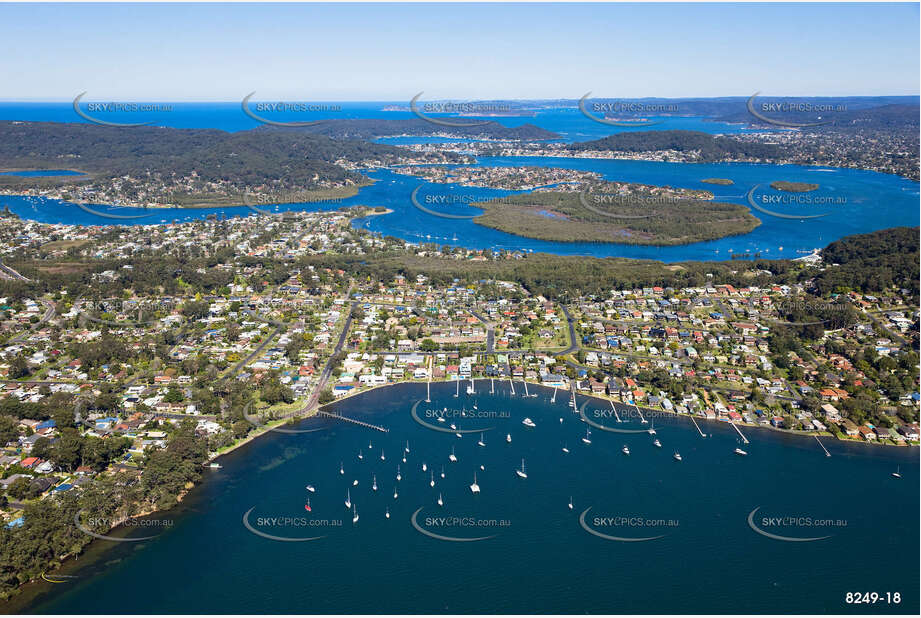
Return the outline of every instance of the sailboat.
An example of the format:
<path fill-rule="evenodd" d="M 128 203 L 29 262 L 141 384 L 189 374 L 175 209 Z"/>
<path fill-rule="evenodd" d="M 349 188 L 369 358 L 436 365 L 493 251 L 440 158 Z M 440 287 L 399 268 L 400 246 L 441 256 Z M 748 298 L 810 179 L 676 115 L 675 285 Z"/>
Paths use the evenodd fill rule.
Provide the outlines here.
<path fill-rule="evenodd" d="M 474 480 L 472 484 L 470 485 L 470 489 L 472 493 L 476 494 L 480 493 L 480 487 L 477 483 L 477 480 L 476 473 L 474 473 Z"/>
<path fill-rule="evenodd" d="M 396 479 L 397 481 L 401 481 L 401 474 L 399 464 L 397 468 Z"/>
<path fill-rule="evenodd" d="M 457 458 L 456 456 L 454 447 L 452 445 L 452 451 L 450 455 L 449 456 L 449 461 L 453 462 L 457 462 Z"/>
<path fill-rule="evenodd" d="M 569 453 L 570 452 L 565 442 L 564 445 L 562 448 L 562 452 L 567 453 Z"/>
<path fill-rule="evenodd" d="M 444 466 L 442 466 L 440 477 L 443 479 L 445 478 L 445 473 Z"/>
<path fill-rule="evenodd" d="M 737 454 L 741 456 L 746 456 L 748 453 L 742 449 L 737 447 L 734 451 Z"/>
<path fill-rule="evenodd" d="M 351 503 L 349 490 L 347 490 L 347 497 L 345 501 L 345 504 L 346 508 L 351 508 Z"/>
<path fill-rule="evenodd" d="M 573 509 L 573 506 L 572 497 L 569 498 L 568 508 L 571 510 Z"/>
<path fill-rule="evenodd" d="M 655 446 L 660 448 L 662 447 L 661 442 L 657 439 L 655 439 L 653 443 Z"/>
<path fill-rule="evenodd" d="M 433 487 L 435 486 L 434 475 L 433 471 L 431 474 L 430 486 Z"/>
<path fill-rule="evenodd" d="M 892 476 L 896 478 L 901 478 L 900 470 L 900 466 L 897 466 L 897 471 L 892 473 Z"/>
<path fill-rule="evenodd" d="M 357 505 L 353 505 L 353 516 L 352 521 L 354 525 L 355 522 L 356 524 L 359 519 L 359 517 L 357 513 Z"/>
<path fill-rule="evenodd" d="M 406 459 L 405 454 L 402 458 L 402 462 L 405 463 L 406 463 L 407 460 Z"/>
<path fill-rule="evenodd" d="M 344 475 L 344 469 L 343 464 L 344 463 L 340 462 L 340 472 L 339 470 L 340 475 Z"/>
<path fill-rule="evenodd" d="M 423 472 L 427 471 L 427 466 L 426 462 L 422 462 L 422 470 Z"/>
<path fill-rule="evenodd" d="M 629 455 L 630 453 L 630 451 L 627 445 L 624 445 L 622 449 L 622 451 L 625 455 Z"/>
<path fill-rule="evenodd" d="M 457 428 L 456 424 L 452 423 L 451 425 L 450 423 L 450 429 L 454 430 L 458 429 Z"/>
<path fill-rule="evenodd" d="M 676 451 L 673 456 L 676 461 L 682 461 L 682 459 L 681 454 Z"/>
<path fill-rule="evenodd" d="M 482 432 L 479 440 L 477 443 L 479 446 L 484 447 L 485 447 L 484 435 Z"/>
<path fill-rule="evenodd" d="M 506 438 L 506 442 L 509 443 L 513 442 L 510 434 L 507 434 Z"/>
<path fill-rule="evenodd" d="M 363 455 L 361 450 L 359 450 L 358 457 L 359 460 L 361 460 L 363 459 Z"/>
<path fill-rule="evenodd" d="M 410 453 L 409 441 L 407 439 L 406 445 L 404 449 L 404 452 L 408 454 L 409 453 Z"/>
<path fill-rule="evenodd" d="M 582 441 L 586 444 L 591 444 L 591 441 L 590 437 L 591 433 L 589 428 L 586 429 L 586 434 L 582 439 Z"/>
<path fill-rule="evenodd" d="M 459 397 L 459 388 L 460 380 L 458 380 L 456 381 L 457 387 L 456 392 L 454 396 L 455 398 L 458 397 Z"/>
<path fill-rule="evenodd" d="M 309 498 L 308 498 L 307 502 L 304 507 L 306 511 L 311 512 L 312 510 Z"/>
<path fill-rule="evenodd" d="M 527 475 L 525 467 L 525 463 L 524 459 L 522 459 L 521 468 L 516 470 L 516 474 L 521 478 L 527 478 Z"/>
<path fill-rule="evenodd" d="M 380 458 L 383 461 L 385 461 L 385 455 L 383 449 L 382 450 Z"/>
<path fill-rule="evenodd" d="M 654 427 L 654 420 L 653 423 L 651 427 L 647 430 L 649 435 L 656 435 L 657 432 L 656 431 Z"/>
<path fill-rule="evenodd" d="M 357 479 L 354 479 L 352 485 L 353 486 L 357 486 L 359 484 Z"/>
<path fill-rule="evenodd" d="M 394 489 L 393 498 L 396 499 L 398 498 L 398 494 L 396 486 Z"/>
<path fill-rule="evenodd" d="M 371 441 L 369 440 L 368 450 L 370 451 L 373 448 L 372 445 Z"/>
<path fill-rule="evenodd" d="M 443 506 L 443 501 L 442 494 L 440 493 L 438 498 L 437 503 L 439 506 Z"/>
<path fill-rule="evenodd" d="M 377 491 L 376 475 L 372 475 L 372 489 L 373 491 Z"/>
<path fill-rule="evenodd" d="M 389 519 L 390 518 L 389 507 L 387 508 L 385 508 L 385 518 Z"/>

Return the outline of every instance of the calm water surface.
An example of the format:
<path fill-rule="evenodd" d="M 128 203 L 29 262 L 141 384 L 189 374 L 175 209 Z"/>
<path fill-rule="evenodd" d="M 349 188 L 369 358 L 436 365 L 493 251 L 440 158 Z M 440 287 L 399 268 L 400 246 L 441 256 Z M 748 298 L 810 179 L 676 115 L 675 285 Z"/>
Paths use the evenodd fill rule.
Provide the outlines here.
<path fill-rule="evenodd" d="M 338 412 L 389 428 L 389 434 L 335 421 L 306 421 L 298 427 L 321 429 L 312 433 L 268 435 L 223 458 L 223 470 L 213 471 L 176 512 L 160 515 L 174 520 L 156 539 L 139 544 L 97 541 L 93 557 L 69 563 L 63 572 L 79 576 L 63 584 L 46 584 L 26 610 L 45 613 L 492 613 L 659 613 L 862 612 L 844 602 L 847 591 L 901 592 L 902 604 L 871 611 L 918 612 L 918 449 L 874 448 L 823 441 L 833 456 L 827 458 L 815 440 L 746 428 L 748 457 L 733 454 L 741 439 L 728 424 L 703 423 L 704 439 L 687 419 L 660 417 L 652 419 L 663 448 L 655 448 L 645 426 L 621 408 L 622 424 L 606 416 L 610 404 L 579 396 L 579 407 L 593 423 L 638 433 L 615 433 L 595 428 L 585 445 L 586 425 L 568 406 L 565 392 L 551 404 L 552 390 L 530 386 L 531 399 L 522 397 L 523 384 L 496 383 L 493 396 L 483 379 L 472 396 L 452 383 L 432 385 L 432 403 L 425 403 L 425 385 L 405 385 L 378 390 L 337 404 Z M 784 542 L 757 534 L 747 521 L 755 508 L 754 525 L 770 533 L 796 538 L 829 537 L 812 542 Z M 302 542 L 272 541 L 250 532 L 242 523 L 246 512 L 254 530 L 277 536 L 325 538 Z M 273 525 L 269 518 L 340 520 L 341 525 Z M 421 508 L 415 521 L 424 531 L 458 538 L 491 537 L 473 542 L 439 541 L 414 528 L 411 517 Z M 638 543 L 598 537 L 580 526 L 580 515 L 590 508 L 584 519 L 590 530 L 622 538 L 661 537 Z M 414 406 L 419 421 L 444 430 L 453 421 L 464 437 L 426 427 L 413 417 Z M 347 490 L 360 515 L 357 524 L 344 504 Z M 468 523 L 449 526 L 431 517 L 450 516 Z M 469 489 L 475 472 L 482 492 L 474 496 Z M 796 518 L 783 527 L 763 518 Z M 533 430 L 521 425 L 525 415 L 536 421 Z M 446 423 L 439 423 L 434 414 L 447 408 Z M 524 458 L 527 480 L 515 475 Z M 401 462 L 407 439 L 411 450 Z M 903 479 L 890 476 L 899 466 Z M 375 474 L 379 491 L 370 489 Z"/>

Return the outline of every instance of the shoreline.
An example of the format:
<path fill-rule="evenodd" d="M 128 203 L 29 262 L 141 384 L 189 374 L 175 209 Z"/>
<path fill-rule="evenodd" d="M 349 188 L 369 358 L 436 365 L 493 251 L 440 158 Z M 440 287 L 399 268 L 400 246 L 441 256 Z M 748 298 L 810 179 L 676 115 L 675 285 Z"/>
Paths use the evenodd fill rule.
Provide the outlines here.
<path fill-rule="evenodd" d="M 805 438 L 835 438 L 836 442 L 846 444 L 918 448 L 919 444 L 887 444 L 840 437 L 830 432 L 804 432 L 745 422 L 733 422 L 658 409 L 635 406 L 607 396 L 576 391 L 576 396 L 580 395 L 589 400 L 622 406 L 628 409 L 635 407 L 652 418 L 663 415 L 677 419 L 686 418 L 725 425 L 734 425 L 738 428 L 765 430 L 777 435 L 784 435 Z M 320 409 L 346 400 L 382 389 L 415 384 L 424 385 L 429 381 L 413 380 L 403 381 L 371 386 L 358 391 L 346 394 L 328 403 L 318 405 L 304 415 L 273 421 L 261 426 L 245 437 L 221 451 L 209 454 L 203 463 L 203 468 L 208 469 L 208 463 L 230 454 L 244 446 L 269 433 L 276 427 L 292 422 L 297 422 L 317 417 Z M 0 602 L 9 606 L 13 610 L 27 610 L 30 602 L 44 594 L 40 589 L 29 600 L 22 596 L 24 590 L 32 586 L 41 586 L 45 573 L 22 584 L 14 595 Z M 177 498 L 177 504 L 167 509 L 150 509 L 126 519 L 146 517 L 160 513 L 168 513 L 183 506 L 184 499 L 193 491 L 207 482 L 207 478 L 203 476 L 199 482 L 185 488 Z M 68 565 L 73 565 L 82 556 L 89 553 L 94 546 L 100 547 L 95 539 L 78 553 L 59 557 L 60 563 L 55 569 L 63 569 L 66 576 Z M 540 383 L 522 379 L 513 381 L 544 389 L 554 388 Z M 466 378 L 461 380 L 440 380 L 432 382 L 438 384 L 471 380 Z M 125 522 L 121 522 L 107 530 L 109 535 Z M 490 380 L 490 378 L 472 378 L 473 382 Z M 560 391 L 571 393 L 573 389 L 557 387 Z M 510 381 L 508 378 L 499 378 L 500 382 Z M 572 413 L 579 414 L 578 410 L 569 410 Z M 101 552 L 110 549 L 102 547 Z"/>

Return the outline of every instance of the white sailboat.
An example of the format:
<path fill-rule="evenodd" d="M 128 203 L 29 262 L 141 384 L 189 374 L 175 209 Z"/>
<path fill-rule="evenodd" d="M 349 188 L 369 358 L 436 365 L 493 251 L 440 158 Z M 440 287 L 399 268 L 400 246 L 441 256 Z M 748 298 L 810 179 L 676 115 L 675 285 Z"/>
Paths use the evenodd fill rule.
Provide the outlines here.
<path fill-rule="evenodd" d="M 459 390 L 460 380 L 457 380 L 456 383 L 457 387 L 456 392 L 454 396 L 455 398 L 458 397 L 459 397 Z"/>
<path fill-rule="evenodd" d="M 404 452 L 408 454 L 409 453 L 410 453 L 409 441 L 407 439 L 406 445 L 404 449 Z"/>
<path fill-rule="evenodd" d="M 450 455 L 449 456 L 449 461 L 453 462 L 457 462 L 457 458 L 455 453 L 455 449 L 452 445 L 452 451 Z"/>
<path fill-rule="evenodd" d="M 479 446 L 484 447 L 485 447 L 484 435 L 482 432 L 479 440 L 477 443 Z"/>
<path fill-rule="evenodd" d="M 345 504 L 346 508 L 351 508 L 350 492 L 347 488 L 347 497 L 345 501 Z"/>
<path fill-rule="evenodd" d="M 363 459 L 363 455 L 361 450 L 359 450 L 358 457 L 359 460 L 361 460 Z"/>
<path fill-rule="evenodd" d="M 344 469 L 343 464 L 344 463 L 340 462 L 340 472 L 339 470 L 340 475 L 344 475 Z"/>
<path fill-rule="evenodd" d="M 439 506 L 443 506 L 443 501 L 442 494 L 440 493 L 438 498 L 437 503 Z"/>
<path fill-rule="evenodd" d="M 474 480 L 472 484 L 470 485 L 470 489 L 472 493 L 476 494 L 480 493 L 480 487 L 477 483 L 477 480 L 476 473 L 474 473 Z"/>
<path fill-rule="evenodd" d="M 442 466 L 440 476 L 443 480 L 445 477 L 445 473 L 444 466 Z"/>
<path fill-rule="evenodd" d="M 397 481 L 401 481 L 401 474 L 399 464 L 397 467 L 396 479 Z"/>
<path fill-rule="evenodd" d="M 423 461 L 421 467 L 423 472 L 427 471 L 427 466 L 426 462 Z"/>
<path fill-rule="evenodd" d="M 314 486 L 310 484 L 308 484 L 307 486 L 306 484 L 306 489 L 311 493 L 315 493 L 315 491 L 316 491 Z"/>
<path fill-rule="evenodd" d="M 653 443 L 655 446 L 660 448 L 662 447 L 661 442 L 657 439 L 655 439 Z"/>
<path fill-rule="evenodd" d="M 353 516 L 352 521 L 354 525 L 359 520 L 359 516 L 357 513 L 357 505 L 353 505 Z"/>
<path fill-rule="evenodd" d="M 357 479 L 354 479 L 352 485 L 353 486 L 357 486 L 359 484 Z"/>
<path fill-rule="evenodd" d="M 382 461 L 385 461 L 385 455 L 383 449 L 382 449 L 381 453 L 380 458 Z"/>
<path fill-rule="evenodd" d="M 509 443 L 513 442 L 510 434 L 507 434 L 506 438 L 506 442 Z"/>
<path fill-rule="evenodd" d="M 521 478 L 527 479 L 527 475 L 525 467 L 525 463 L 524 459 L 522 459 L 521 466 L 521 468 L 516 470 L 516 474 Z"/>
<path fill-rule="evenodd" d="M 746 456 L 748 453 L 742 449 L 737 447 L 734 451 L 737 454 L 741 456 Z"/>
<path fill-rule="evenodd" d="M 564 445 L 562 448 L 562 452 L 567 453 L 569 453 L 570 452 L 566 443 L 564 443 Z"/>
<path fill-rule="evenodd" d="M 657 432 L 656 431 L 654 427 L 654 420 L 653 423 L 651 427 L 647 430 L 649 435 L 656 435 Z"/>
<path fill-rule="evenodd" d="M 622 449 L 622 452 L 626 455 L 630 455 L 630 451 L 627 445 L 624 445 Z"/>
<path fill-rule="evenodd" d="M 430 486 L 433 487 L 435 486 L 434 475 L 433 471 L 431 474 Z"/>
<path fill-rule="evenodd" d="M 390 518 L 389 507 L 385 508 L 385 518 L 389 519 Z"/>
<path fill-rule="evenodd" d="M 572 497 L 570 496 L 568 504 L 568 508 L 571 510 L 573 510 L 573 504 Z"/>
<path fill-rule="evenodd" d="M 396 486 L 394 489 L 393 498 L 396 499 L 398 498 L 398 494 Z"/>
<path fill-rule="evenodd" d="M 591 438 L 590 440 L 591 433 L 589 428 L 586 428 L 586 434 L 582 439 L 582 441 L 586 444 L 591 444 Z"/>
<path fill-rule="evenodd" d="M 901 478 L 900 470 L 900 466 L 897 466 L 897 471 L 892 473 L 892 476 L 896 478 Z"/>
<path fill-rule="evenodd" d="M 372 489 L 373 491 L 377 491 L 376 475 L 372 475 Z"/>

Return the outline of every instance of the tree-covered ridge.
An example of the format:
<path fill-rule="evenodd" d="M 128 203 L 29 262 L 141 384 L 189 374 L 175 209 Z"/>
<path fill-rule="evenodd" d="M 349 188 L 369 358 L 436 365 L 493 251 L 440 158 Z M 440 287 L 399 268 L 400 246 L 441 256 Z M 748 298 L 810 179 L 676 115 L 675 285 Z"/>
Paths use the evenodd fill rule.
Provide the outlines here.
<path fill-rule="evenodd" d="M 919 243 L 919 228 L 900 227 L 864 234 L 849 236 L 829 244 L 821 253 L 826 263 L 839 265 L 828 269 L 816 278 L 816 284 L 822 292 L 857 290 L 866 293 L 882 292 L 893 287 L 908 289 L 916 298 L 919 293 L 921 247 Z"/>
<path fill-rule="evenodd" d="M 715 161 L 727 159 L 770 159 L 780 157 L 783 153 L 782 149 L 775 145 L 740 141 L 730 137 L 716 136 L 696 131 L 674 130 L 664 131 L 643 131 L 618 133 L 601 139 L 571 144 L 570 148 L 576 151 L 610 151 L 634 153 L 664 151 L 671 150 L 684 153 L 697 152 L 701 161 Z"/>
<path fill-rule="evenodd" d="M 447 120 L 453 123 L 469 124 L 474 126 L 448 126 L 430 122 L 419 118 L 390 119 L 376 118 L 358 119 L 332 119 L 307 127 L 278 129 L 274 127 L 263 127 L 262 131 L 279 131 L 325 135 L 332 138 L 371 139 L 388 136 L 403 135 L 429 136 L 447 134 L 459 137 L 499 139 L 504 140 L 547 140 L 560 138 L 559 134 L 528 123 L 515 127 L 506 127 L 496 121 L 459 120 L 451 118 Z"/>
<path fill-rule="evenodd" d="M 156 174 L 162 177 L 194 178 L 204 182 L 228 182 L 238 186 L 254 187 L 266 183 L 280 182 L 293 186 L 312 186 L 325 182 L 361 181 L 360 174 L 347 171 L 335 163 L 339 158 L 354 161 L 370 158 L 386 160 L 406 155 L 405 149 L 355 140 L 333 140 L 324 136 L 297 132 L 252 130 L 233 133 L 209 129 L 180 129 L 160 127 L 111 127 L 77 123 L 27 122 L 0 122 L 0 168 L 17 169 L 72 169 L 89 173 L 98 179 Z M 2 184 L 19 185 L 53 182 L 48 179 L 3 176 Z M 86 178 L 72 176 L 53 179 L 55 183 L 80 182 Z"/>

